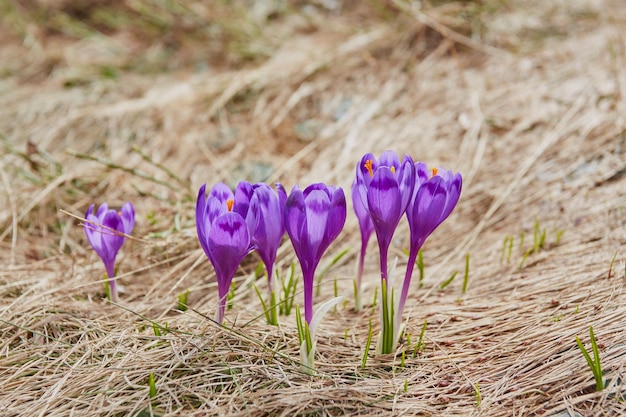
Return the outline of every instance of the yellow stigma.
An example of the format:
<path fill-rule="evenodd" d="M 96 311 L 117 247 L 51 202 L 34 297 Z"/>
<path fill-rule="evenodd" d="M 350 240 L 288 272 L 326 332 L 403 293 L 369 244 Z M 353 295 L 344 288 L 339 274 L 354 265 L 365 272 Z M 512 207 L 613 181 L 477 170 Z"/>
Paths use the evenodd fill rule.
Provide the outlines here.
<path fill-rule="evenodd" d="M 228 199 L 226 202 L 228 211 L 231 212 L 233 208 L 234 202 L 234 200 L 232 199 Z"/>
<path fill-rule="evenodd" d="M 396 166 L 391 166 L 390 169 L 393 174 L 395 174 L 395 170 L 396 172 L 395 167 Z"/>
<path fill-rule="evenodd" d="M 364 166 L 368 171 L 371 179 L 372 176 L 373 178 L 373 160 L 369 159 L 365 162 Z"/>
<path fill-rule="evenodd" d="M 438 168 L 434 167 L 436 168 L 432 168 L 432 173 L 431 178 L 437 175 L 438 171 Z"/>

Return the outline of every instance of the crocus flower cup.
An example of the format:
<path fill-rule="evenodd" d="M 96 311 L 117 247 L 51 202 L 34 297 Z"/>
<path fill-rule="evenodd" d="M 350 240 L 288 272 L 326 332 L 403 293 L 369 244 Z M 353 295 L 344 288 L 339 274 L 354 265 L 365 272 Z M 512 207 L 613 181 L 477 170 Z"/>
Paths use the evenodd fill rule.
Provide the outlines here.
<path fill-rule="evenodd" d="M 415 165 L 417 176 L 415 189 L 407 210 L 407 214 L 410 230 L 410 249 L 408 262 L 401 295 L 399 302 L 397 319 L 399 324 L 406 300 L 416 258 L 420 249 L 426 240 L 432 233 L 452 212 L 460 197 L 462 186 L 462 177 L 460 173 L 456 173 L 442 168 L 435 168 L 429 172 L 425 163 L 418 161 Z"/>
<path fill-rule="evenodd" d="M 117 290 L 115 278 L 115 260 L 118 253 L 125 240 L 125 235 L 129 235 L 133 231 L 135 220 L 135 213 L 133 205 L 129 202 L 124 203 L 119 212 L 108 208 L 106 203 L 102 203 L 94 215 L 94 204 L 90 205 L 86 213 L 86 221 L 84 229 L 88 240 L 93 248 L 102 260 L 104 264 L 107 276 L 109 293 L 107 294 L 112 301 L 117 301 Z"/>
<path fill-rule="evenodd" d="M 345 223 L 346 215 L 346 202 L 344 193 L 342 189 L 320 183 L 315 183 L 302 190 L 295 186 L 286 201 L 285 216 L 285 226 L 301 266 L 304 283 L 304 299 L 305 319 L 310 325 L 313 315 L 313 287 L 315 271 L 325 251 L 340 233 Z"/>
<path fill-rule="evenodd" d="M 268 277 L 268 284 L 271 290 L 274 265 L 278 248 L 285 232 L 284 219 L 285 205 L 287 197 L 284 187 L 280 184 L 276 184 L 276 193 L 268 184 L 262 183 L 257 183 L 252 188 L 253 191 L 250 200 L 250 206 L 249 211 L 257 214 L 249 217 L 256 217 L 256 222 L 249 222 L 251 237 L 251 242 L 253 246 L 259 254 L 266 268 Z"/>
<path fill-rule="evenodd" d="M 202 248 L 214 267 L 218 286 L 219 303 L 216 320 L 220 325 L 223 321 L 227 298 L 232 280 L 240 263 L 252 249 L 250 227 L 256 227 L 257 218 L 253 211 L 249 210 L 252 188 L 249 183 L 239 183 L 234 194 L 227 185 L 218 182 L 210 191 L 207 198 L 206 193 L 206 184 L 200 187 L 196 207 L 196 225 L 198 238 Z"/>
<path fill-rule="evenodd" d="M 394 233 L 402 216 L 405 212 L 413 192 L 415 180 L 415 172 L 414 163 L 410 156 L 405 155 L 403 161 L 399 160 L 398 155 L 392 151 L 385 151 L 378 160 L 371 154 L 364 155 L 357 167 L 356 187 L 358 200 L 369 212 L 373 227 L 376 232 L 380 253 L 381 278 L 386 281 L 388 272 L 387 267 L 388 250 Z M 359 217 L 359 222 L 366 223 L 364 211 Z"/>

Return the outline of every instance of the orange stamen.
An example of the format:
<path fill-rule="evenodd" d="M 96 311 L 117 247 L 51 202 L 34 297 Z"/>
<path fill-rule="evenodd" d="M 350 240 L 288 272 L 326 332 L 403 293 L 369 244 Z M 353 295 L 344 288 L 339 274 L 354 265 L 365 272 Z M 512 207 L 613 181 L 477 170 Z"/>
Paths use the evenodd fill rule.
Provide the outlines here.
<path fill-rule="evenodd" d="M 395 170 L 396 172 L 395 167 L 396 166 L 391 166 L 390 169 L 393 174 L 395 174 Z"/>
<path fill-rule="evenodd" d="M 364 166 L 368 171 L 371 179 L 372 176 L 373 178 L 373 160 L 369 159 L 365 162 Z"/>
<path fill-rule="evenodd" d="M 438 171 L 438 168 L 434 167 L 436 168 L 432 168 L 432 173 L 431 178 L 437 175 Z"/>
<path fill-rule="evenodd" d="M 226 202 L 228 211 L 231 212 L 233 208 L 234 202 L 234 200 L 232 199 L 228 199 Z"/>

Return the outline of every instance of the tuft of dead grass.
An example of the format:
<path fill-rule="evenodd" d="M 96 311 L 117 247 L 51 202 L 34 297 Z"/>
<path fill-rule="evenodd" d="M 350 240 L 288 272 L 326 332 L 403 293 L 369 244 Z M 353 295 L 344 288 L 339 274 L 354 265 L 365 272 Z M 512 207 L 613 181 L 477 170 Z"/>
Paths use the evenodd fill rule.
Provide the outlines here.
<path fill-rule="evenodd" d="M 623 26 L 626 19 L 615 1 L 577 1 L 554 6 L 539 2 L 440 2 L 418 9 L 406 2 L 371 2 L 364 6 L 329 9 L 331 2 L 287 2 L 287 11 L 265 16 L 258 40 L 272 45 L 267 55 L 243 65 L 229 64 L 198 71 L 185 59 L 172 58 L 176 69 L 156 65 L 147 73 L 122 62 L 77 61 L 83 50 L 96 51 L 93 33 L 65 33 L 70 27 L 53 20 L 42 22 L 29 15 L 45 5 L 48 15 L 65 16 L 90 31 L 100 30 L 105 46 L 131 33 L 150 34 L 144 26 L 99 28 L 91 11 L 82 19 L 73 2 L 10 3 L 13 18 L 36 24 L 9 31 L 5 19 L 2 56 L 0 94 L 0 209 L 0 408 L 2 416 L 347 415 L 550 415 L 563 409 L 587 415 L 623 415 L 626 303 L 623 246 L 626 234 L 624 182 L 626 61 Z M 196 242 L 193 214 L 195 191 L 203 182 L 280 181 L 289 187 L 321 180 L 349 188 L 355 163 L 364 151 L 377 153 L 389 148 L 463 172 L 465 188 L 456 211 L 425 246 L 426 280 L 423 289 L 414 284 L 405 313 L 412 346 L 405 341 L 394 355 L 370 356 L 364 369 L 360 366 L 370 318 L 377 332 L 378 312 L 369 305 L 357 314 L 349 303 L 329 315 L 319 329 L 316 377 L 300 372 L 294 318 L 281 317 L 281 327 L 266 326 L 252 287 L 257 259 L 248 260 L 236 278 L 236 298 L 223 329 L 211 320 L 217 301 L 212 272 Z M 103 303 L 102 266 L 88 246 L 78 219 L 92 201 L 118 205 L 132 199 L 138 214 L 135 237 L 124 244 L 119 260 L 120 305 Z M 192 16 L 190 32 L 205 40 L 201 23 L 255 22 L 242 2 L 209 10 L 207 5 L 183 2 L 178 6 L 162 3 L 149 14 L 175 32 Z M 331 297 L 334 281 L 349 299 L 359 236 L 355 219 L 351 217 L 331 252 L 350 247 L 349 259 L 333 268 L 322 284 L 320 300 Z M 586 345 L 589 325 L 594 328 L 609 386 L 595 393 L 592 375 L 574 341 L 578 334 Z M 152 2 L 92 4 L 130 21 L 143 13 L 131 8 Z M 471 253 L 469 290 L 462 295 L 459 277 L 442 291 L 439 286 L 455 270 L 463 270 L 465 253 Z M 370 301 L 377 283 L 376 244 L 372 241 L 366 271 L 365 299 Z M 520 261 L 532 242 L 535 221 L 547 231 L 545 247 Z M 401 224 L 392 249 L 402 264 L 409 231 Z M 201 57 L 210 63 L 237 51 L 220 37 L 220 51 Z M 294 258 L 287 242 L 279 251 L 279 267 L 285 270 Z M 177 294 L 189 289 L 190 311 L 177 311 Z M 413 350 L 424 319 L 428 321 L 422 353 Z M 91 65 L 113 68 L 115 77 L 94 77 Z M 140 41 L 135 60 L 149 60 L 153 50 Z M 177 53 L 194 55 L 193 42 L 184 36 Z M 509 260 L 501 254 L 506 236 L 515 237 Z M 154 374 L 157 395 L 149 398 L 148 375 Z M 145 38 L 165 43 L 164 33 Z"/>

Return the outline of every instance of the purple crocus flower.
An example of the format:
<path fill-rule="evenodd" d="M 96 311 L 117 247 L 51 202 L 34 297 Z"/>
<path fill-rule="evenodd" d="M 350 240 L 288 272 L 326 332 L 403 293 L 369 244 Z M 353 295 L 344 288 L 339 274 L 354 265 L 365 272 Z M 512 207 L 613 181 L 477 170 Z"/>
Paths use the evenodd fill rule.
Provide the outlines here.
<path fill-rule="evenodd" d="M 202 247 L 213 266 L 215 271 L 218 285 L 219 305 L 216 319 L 221 325 L 223 321 L 227 295 L 234 275 L 240 263 L 251 250 L 249 226 L 244 216 L 248 216 L 250 201 L 248 197 L 252 188 L 246 183 L 237 186 L 234 194 L 224 183 L 217 183 L 206 198 L 206 184 L 200 187 L 196 208 L 196 226 L 199 240 Z"/>
<path fill-rule="evenodd" d="M 367 187 L 371 179 L 368 175 L 359 177 L 360 170 L 357 165 L 357 178 L 353 183 L 351 196 L 354 210 L 358 220 L 361 236 L 361 247 L 359 259 L 356 285 L 357 309 L 360 309 L 360 293 L 365 257 L 369 240 L 371 235 L 374 230 L 374 226 L 367 206 L 366 193 Z M 362 188 L 365 192 L 365 200 L 360 192 Z"/>
<path fill-rule="evenodd" d="M 344 193 L 342 189 L 320 183 L 316 183 L 309 186 L 302 191 L 296 185 L 286 201 L 285 216 L 285 226 L 301 266 L 304 282 L 304 297 L 305 319 L 310 325 L 313 315 L 313 287 L 315 271 L 318 264 L 325 251 L 340 233 L 345 223 L 346 215 L 346 202 Z"/>
<path fill-rule="evenodd" d="M 252 186 L 252 194 L 249 205 L 249 219 L 254 217 L 255 221 L 249 221 L 251 236 L 251 243 L 259 254 L 267 270 L 269 287 L 271 288 L 272 276 L 278 248 L 285 232 L 284 219 L 285 205 L 287 197 L 284 187 L 278 183 L 276 184 L 277 192 L 274 192 L 268 184 L 263 183 L 259 183 Z"/>
<path fill-rule="evenodd" d="M 88 209 L 85 217 L 87 221 L 84 228 L 88 240 L 93 248 L 103 261 L 108 279 L 111 301 L 117 301 L 117 294 L 115 276 L 115 258 L 125 239 L 125 235 L 129 235 L 133 230 L 135 219 L 135 213 L 133 205 L 129 202 L 125 202 L 119 212 L 108 208 L 108 205 L 104 202 L 93 215 L 94 204 L 90 205 Z"/>
<path fill-rule="evenodd" d="M 448 170 L 435 168 L 429 173 L 426 164 L 418 161 L 415 165 L 417 177 L 414 193 L 407 209 L 407 214 L 410 230 L 410 250 L 406 273 L 399 303 L 397 320 L 401 320 L 402 313 L 407 296 L 415 261 L 419 251 L 425 241 L 436 228 L 449 216 L 459 200 L 462 186 L 462 177 L 460 173 L 454 173 Z"/>
<path fill-rule="evenodd" d="M 395 230 L 408 205 L 413 192 L 415 180 L 415 170 L 414 161 L 406 154 L 401 164 L 397 154 L 393 151 L 385 151 L 378 160 L 370 153 L 363 156 L 357 168 L 356 191 L 358 200 L 368 209 L 378 241 L 380 254 L 381 279 L 387 281 L 387 264 L 388 250 Z"/>

